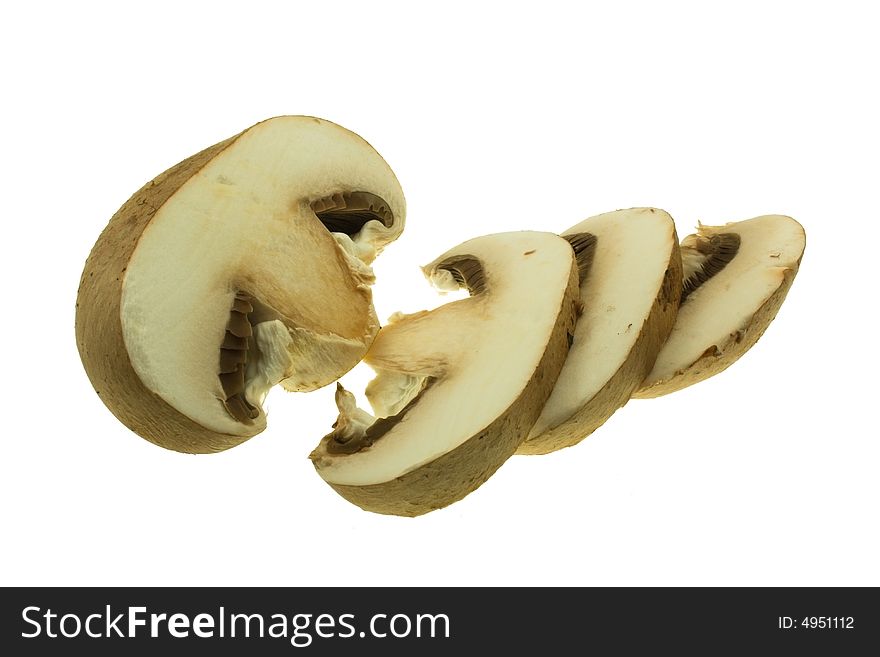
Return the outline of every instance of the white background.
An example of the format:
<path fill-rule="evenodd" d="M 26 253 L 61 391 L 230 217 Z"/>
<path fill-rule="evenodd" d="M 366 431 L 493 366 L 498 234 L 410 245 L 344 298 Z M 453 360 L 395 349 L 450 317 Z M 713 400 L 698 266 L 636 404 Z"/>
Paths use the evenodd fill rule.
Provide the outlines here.
<path fill-rule="evenodd" d="M 866 3 L 754 2 L 718 3 L 449 3 L 319 3 L 18 3 L 1 17 L 2 121 L 3 430 L 0 457 L 0 584 L 454 585 L 577 584 L 879 585 L 878 561 L 877 268 L 880 129 L 878 21 Z M 378 315 L 438 303 L 417 269 L 449 247 L 478 234 L 527 228 L 558 231 L 601 211 L 647 204 L 668 210 L 685 236 L 699 219 L 711 225 L 773 212 L 792 215 L 804 224 L 808 239 L 801 271 L 775 323 L 747 357 L 716 378 L 664 399 L 631 402 L 582 445 L 547 457 L 513 457 L 487 484 L 459 504 L 414 520 L 366 514 L 336 495 L 316 474 L 306 456 L 335 418 L 331 388 L 300 396 L 272 391 L 269 430 L 239 448 L 214 456 L 186 456 L 159 449 L 129 432 L 100 404 L 78 360 L 73 329 L 75 295 L 85 257 L 112 213 L 142 184 L 176 162 L 269 116 L 304 113 L 328 118 L 361 134 L 381 152 L 400 178 L 408 203 L 408 229 L 376 263 Z"/>

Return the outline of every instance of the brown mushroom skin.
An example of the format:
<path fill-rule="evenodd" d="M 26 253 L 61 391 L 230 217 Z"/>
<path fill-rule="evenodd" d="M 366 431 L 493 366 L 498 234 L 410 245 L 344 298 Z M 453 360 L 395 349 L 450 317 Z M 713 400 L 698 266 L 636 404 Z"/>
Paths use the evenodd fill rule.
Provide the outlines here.
<path fill-rule="evenodd" d="M 520 446 L 537 420 L 552 391 L 567 355 L 579 309 L 577 265 L 573 263 L 562 307 L 546 350 L 534 374 L 514 404 L 491 424 L 456 448 L 433 461 L 388 482 L 361 486 L 329 484 L 335 491 L 349 501 L 365 510 L 381 514 L 415 517 L 446 506 L 463 498 L 484 483 Z M 447 473 L 455 473 L 454 480 Z"/>
<path fill-rule="evenodd" d="M 141 235 L 159 208 L 188 180 L 237 139 L 237 135 L 196 154 L 172 167 L 142 187 L 117 211 L 103 231 L 87 259 L 78 290 L 75 324 L 76 342 L 82 362 L 94 389 L 114 415 L 128 428 L 157 445 L 171 450 L 188 453 L 213 453 L 233 447 L 247 440 L 249 435 L 230 435 L 211 431 L 182 414 L 153 392 L 146 388 L 132 366 L 123 338 L 120 310 L 122 288 L 127 266 Z"/>

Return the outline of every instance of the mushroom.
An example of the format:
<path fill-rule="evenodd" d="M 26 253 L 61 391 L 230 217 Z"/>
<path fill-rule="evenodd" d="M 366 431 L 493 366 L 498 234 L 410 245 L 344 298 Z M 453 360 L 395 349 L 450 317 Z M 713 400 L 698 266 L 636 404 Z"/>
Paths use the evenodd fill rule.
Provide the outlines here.
<path fill-rule="evenodd" d="M 797 273 L 805 246 L 805 234 L 801 225 L 792 218 L 779 215 L 768 215 L 717 227 L 700 225 L 696 234 L 687 236 L 681 243 L 684 278 L 681 307 L 670 337 L 660 352 L 652 370 L 634 396 L 641 398 L 657 397 L 681 389 L 708 378 L 726 369 L 754 345 L 776 315 Z"/>
<path fill-rule="evenodd" d="M 340 414 L 333 429 L 310 455 L 317 471 L 339 494 L 364 509 L 380 513 L 414 516 L 448 505 L 475 490 L 519 447 L 537 418 L 552 389 L 568 351 L 576 320 L 578 283 L 575 255 L 568 241 L 550 233 L 516 232 L 479 237 L 457 246 L 423 269 L 427 278 L 443 291 L 465 287 L 471 295 L 433 310 L 397 317 L 381 330 L 365 359 L 378 374 L 365 391 L 377 417 L 356 407 L 353 396 L 339 385 L 336 398 Z"/>
<path fill-rule="evenodd" d="M 577 322 L 573 343 L 553 391 L 529 436 L 517 451 L 522 454 L 543 454 L 576 444 L 596 430 L 619 408 L 624 405 L 646 377 L 672 328 L 678 308 L 681 289 L 682 268 L 674 222 L 666 212 L 652 208 L 634 208 L 593 216 L 562 233 L 576 249 L 588 248 L 593 252 L 587 268 L 581 271 L 580 295 L 583 311 Z"/>
<path fill-rule="evenodd" d="M 80 355 L 91 382 L 106 405 L 128 427 L 146 439 L 172 450 L 196 453 L 219 451 L 238 444 L 266 428 L 263 402 L 269 389 L 279 383 L 289 390 L 308 391 L 334 381 L 362 358 L 378 329 L 369 287 L 374 278 L 369 265 L 379 251 L 402 232 L 405 212 L 404 196 L 391 169 L 366 141 L 337 125 L 315 118 L 287 116 L 266 120 L 177 164 L 140 189 L 111 219 L 85 263 L 77 299 L 76 334 Z"/>

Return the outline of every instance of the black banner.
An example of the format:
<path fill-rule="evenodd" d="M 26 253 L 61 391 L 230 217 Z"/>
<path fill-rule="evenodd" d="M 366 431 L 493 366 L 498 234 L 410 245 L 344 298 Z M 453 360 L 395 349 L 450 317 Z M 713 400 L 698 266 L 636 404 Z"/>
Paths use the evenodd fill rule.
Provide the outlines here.
<path fill-rule="evenodd" d="M 756 654 L 792 654 L 863 654 L 880 646 L 880 605 L 876 589 L 752 589 L 621 589 L 301 588 L 210 588 L 188 589 L 144 588 L 22 588 L 2 590 L 0 649 L 4 655 L 48 655 L 61 654 L 118 655 L 145 649 L 163 655 L 222 654 L 274 655 L 295 654 L 335 655 L 362 653 L 444 655 L 463 650 L 509 651 L 515 654 L 575 654 L 601 648 L 619 654 L 644 654 L 645 650 L 676 654 L 714 654 L 719 651 L 740 650 Z"/>

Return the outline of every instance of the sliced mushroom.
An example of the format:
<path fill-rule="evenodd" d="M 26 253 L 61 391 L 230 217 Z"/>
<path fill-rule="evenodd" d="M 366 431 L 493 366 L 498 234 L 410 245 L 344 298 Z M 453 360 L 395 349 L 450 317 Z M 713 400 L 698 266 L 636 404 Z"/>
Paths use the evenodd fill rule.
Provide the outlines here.
<path fill-rule="evenodd" d="M 333 123 L 310 117 L 278 117 L 261 123 L 174 166 L 141 189 L 116 213 L 97 241 L 85 266 L 78 295 L 76 323 L 77 344 L 87 373 L 106 406 L 129 428 L 158 445 L 183 452 L 210 452 L 229 448 L 260 432 L 267 424 L 262 404 L 268 389 L 280 382 L 289 390 L 310 390 L 334 381 L 361 359 L 378 328 L 369 287 L 374 278 L 368 263 L 403 230 L 405 207 L 402 191 L 390 168 L 365 140 Z"/>
<path fill-rule="evenodd" d="M 514 452 L 530 431 L 553 387 L 568 350 L 577 312 L 577 267 L 570 243 L 550 233 L 518 232 L 479 237 L 454 248 L 425 268 L 425 274 L 439 289 L 467 288 L 472 295 L 430 311 L 398 317 L 381 330 L 365 359 L 378 372 L 366 393 L 379 419 L 356 407 L 353 396 L 340 387 L 337 392 L 338 417 L 334 431 L 324 438 L 311 456 L 318 473 L 342 496 L 365 509 L 380 513 L 415 516 L 450 504 L 476 489 Z"/>
<path fill-rule="evenodd" d="M 683 299 L 671 335 L 658 356 L 653 369 L 634 396 L 642 398 L 655 397 L 679 390 L 723 371 L 753 346 L 776 315 L 797 273 L 805 246 L 805 234 L 801 225 L 789 216 L 768 215 L 718 227 L 700 225 L 697 234 L 686 237 L 681 245 L 684 274 Z"/>
<path fill-rule="evenodd" d="M 572 346 L 554 390 L 529 436 L 517 452 L 524 454 L 543 454 L 576 444 L 593 432 L 628 401 L 650 370 L 675 321 L 681 290 L 682 268 L 674 222 L 666 212 L 651 208 L 636 208 L 603 214 L 590 218 L 563 232 L 576 250 L 589 243 L 593 257 L 581 260 L 588 267 L 581 272 L 580 295 L 583 311 L 577 322 Z"/>

